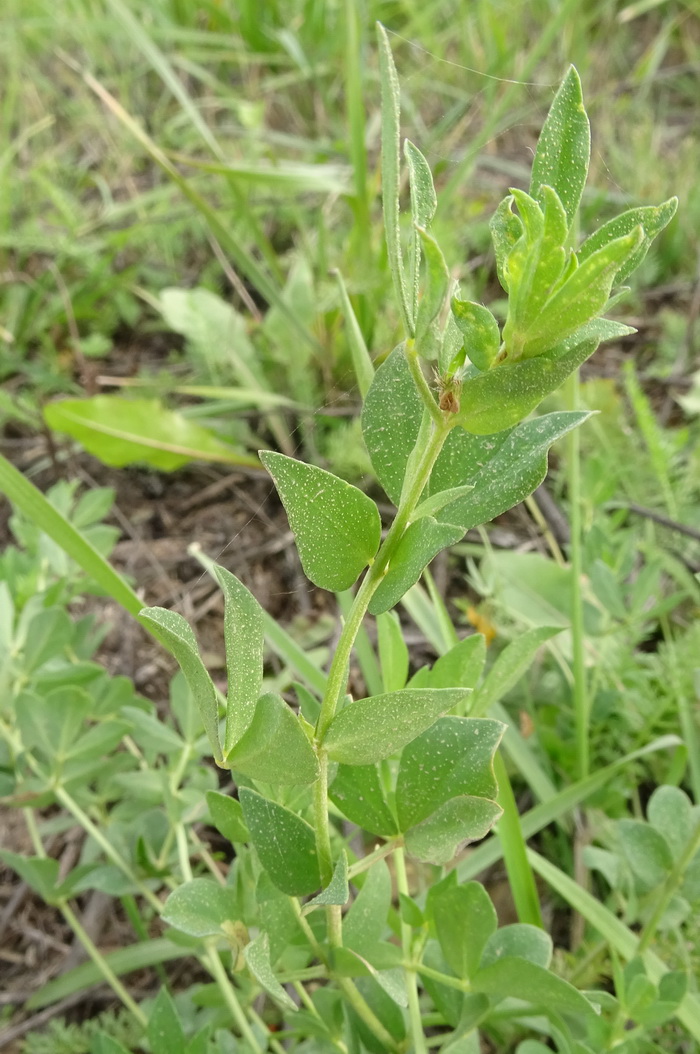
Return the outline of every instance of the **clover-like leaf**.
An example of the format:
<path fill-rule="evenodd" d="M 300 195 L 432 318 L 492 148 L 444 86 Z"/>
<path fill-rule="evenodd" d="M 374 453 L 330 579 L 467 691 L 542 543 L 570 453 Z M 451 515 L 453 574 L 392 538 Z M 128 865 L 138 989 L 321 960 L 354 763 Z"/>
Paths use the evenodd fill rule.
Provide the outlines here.
<path fill-rule="evenodd" d="M 275 452 L 261 451 L 259 457 L 274 481 L 294 532 L 303 568 L 308 578 L 320 588 L 340 591 L 350 587 L 377 552 L 381 538 L 381 522 L 376 505 L 365 493 L 327 471 Z"/>
<path fill-rule="evenodd" d="M 299 816 L 283 806 L 267 799 L 249 788 L 241 788 L 239 794 L 245 822 L 261 862 L 275 886 L 290 896 L 303 896 L 315 891 L 320 885 L 320 875 L 316 854 L 313 828 Z"/>
<path fill-rule="evenodd" d="M 408 590 L 416 583 L 431 560 L 443 549 L 458 542 L 464 536 L 464 529 L 460 526 L 443 522 L 439 523 L 430 516 L 424 516 L 411 523 L 400 540 L 386 573 L 371 599 L 368 607 L 369 613 L 377 615 L 394 607 Z"/>
<path fill-rule="evenodd" d="M 274 784 L 311 784 L 318 778 L 318 762 L 312 747 L 296 716 L 282 698 L 274 693 L 265 693 L 258 701 L 252 722 L 242 737 L 229 753 L 227 760 L 232 769 L 254 779 Z"/>
<path fill-rule="evenodd" d="M 408 459 L 416 444 L 423 412 L 423 406 L 410 372 L 401 344 L 394 349 L 377 370 L 364 402 L 361 418 L 364 440 L 377 478 L 392 502 L 398 506 Z"/>
<path fill-rule="evenodd" d="M 424 862 L 442 865 L 449 863 L 461 846 L 484 837 L 499 818 L 503 810 L 495 802 L 482 797 L 460 796 L 446 802 L 428 817 L 406 831 L 405 836 L 406 849 L 411 855 Z"/>

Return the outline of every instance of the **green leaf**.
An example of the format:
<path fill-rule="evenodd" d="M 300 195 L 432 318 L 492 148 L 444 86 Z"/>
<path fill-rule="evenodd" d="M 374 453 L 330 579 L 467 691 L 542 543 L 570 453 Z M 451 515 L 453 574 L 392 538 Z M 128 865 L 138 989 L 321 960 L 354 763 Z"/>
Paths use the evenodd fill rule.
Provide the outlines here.
<path fill-rule="evenodd" d="M 346 852 L 342 851 L 336 863 L 331 880 L 322 892 L 304 905 L 303 913 L 305 914 L 313 908 L 324 905 L 344 905 L 349 901 L 348 869 Z"/>
<path fill-rule="evenodd" d="M 445 504 L 438 514 L 440 520 L 460 525 L 466 530 L 490 521 L 526 498 L 547 476 L 548 452 L 552 444 L 588 419 L 591 413 L 562 411 L 545 415 L 519 424 L 514 429 L 484 438 L 473 436 L 459 428 L 451 431 L 445 446 L 445 460 L 437 464 L 431 480 L 431 491 L 442 483 L 451 483 L 455 476 L 468 485 L 468 492 Z M 453 450 L 456 457 L 448 461 Z"/>
<path fill-rule="evenodd" d="M 91 697 L 77 686 L 57 688 L 43 697 L 28 691 L 22 692 L 14 702 L 17 721 L 25 749 L 38 750 L 49 759 L 59 761 L 67 759 L 75 745 L 91 707 Z"/>
<path fill-rule="evenodd" d="M 147 1035 L 152 1054 L 185 1054 L 185 1038 L 175 1005 L 167 989 L 162 987 L 152 1006 L 148 1023 Z"/>
<path fill-rule="evenodd" d="M 567 377 L 592 355 L 599 343 L 595 338 L 569 346 L 565 343 L 546 356 L 509 363 L 504 363 L 487 372 L 465 381 L 462 389 L 460 410 L 456 420 L 467 432 L 479 435 L 490 435 L 512 427 L 528 416 L 545 397 L 558 389 Z"/>
<path fill-rule="evenodd" d="M 54 903 L 56 899 L 56 890 L 59 874 L 59 862 L 50 858 L 36 856 L 26 857 L 7 850 L 0 849 L 0 858 L 4 863 L 18 874 L 20 878 L 48 904 Z"/>
<path fill-rule="evenodd" d="M 172 471 L 194 460 L 210 461 L 254 467 L 256 463 L 253 456 L 236 450 L 219 440 L 214 433 L 176 411 L 169 410 L 157 399 L 127 399 L 119 395 L 101 395 L 83 399 L 67 399 L 45 405 L 43 413 L 46 423 L 52 429 L 69 435 L 105 464 L 120 467 L 136 463 L 145 464 L 162 471 Z"/>
<path fill-rule="evenodd" d="M 616 846 L 626 860 L 633 877 L 637 890 L 642 893 L 647 893 L 661 886 L 667 877 L 673 865 L 673 858 L 667 841 L 655 828 L 646 822 L 630 819 L 617 821 L 616 828 Z"/>
<path fill-rule="evenodd" d="M 436 718 L 462 701 L 467 693 L 463 689 L 405 690 L 371 697 L 348 704 L 333 719 L 323 740 L 323 745 L 332 760 L 351 765 L 368 765 L 392 755 L 433 724 Z"/>
<path fill-rule="evenodd" d="M 580 992 L 567 982 L 540 966 L 517 957 L 509 957 L 496 962 L 478 972 L 472 980 L 472 991 L 482 992 L 499 1001 L 505 998 L 521 999 L 543 1010 L 569 1014 L 577 1018 L 589 1018 L 595 1015 L 594 1007 Z"/>
<path fill-rule="evenodd" d="M 242 806 L 238 800 L 217 791 L 209 790 L 206 794 L 207 804 L 212 822 L 223 836 L 233 843 L 247 843 L 250 839 L 250 835 L 243 819 Z"/>
<path fill-rule="evenodd" d="M 413 320 L 401 249 L 400 214 L 399 198 L 400 194 L 400 88 L 387 33 L 383 26 L 377 22 L 381 99 L 381 161 L 383 214 L 389 264 L 396 296 L 401 308 L 405 327 L 409 335 L 413 333 Z"/>
<path fill-rule="evenodd" d="M 401 830 L 406 830 L 429 816 L 449 799 L 464 795 L 487 798 L 496 798 L 497 786 L 493 770 L 493 757 L 506 727 L 499 721 L 448 716 L 440 718 L 426 731 L 406 747 L 402 753 L 396 788 L 396 807 Z"/>
<path fill-rule="evenodd" d="M 392 885 L 389 870 L 384 860 L 379 860 L 369 870 L 363 885 L 343 921 L 343 945 L 349 949 L 363 955 L 368 947 L 381 939 L 385 931 L 392 898 Z"/>
<path fill-rule="evenodd" d="M 615 276 L 615 283 L 623 282 L 639 265 L 645 257 L 654 238 L 663 230 L 673 217 L 677 208 L 678 200 L 675 196 L 658 206 L 644 206 L 628 210 L 603 225 L 585 240 L 576 254 L 580 263 L 613 240 L 633 232 L 638 227 L 642 227 L 643 239 L 637 250 L 630 256 Z"/>
<path fill-rule="evenodd" d="M 475 689 L 486 661 L 486 641 L 482 634 L 473 634 L 460 641 L 437 660 L 427 675 L 426 687 L 435 688 L 457 687 Z"/>
<path fill-rule="evenodd" d="M 214 685 L 200 657 L 196 639 L 191 628 L 185 619 L 175 612 L 157 607 L 141 609 L 139 619 L 175 658 L 180 666 L 196 702 L 217 763 L 224 762 L 219 739 L 218 701 Z"/>
<path fill-rule="evenodd" d="M 377 615 L 394 607 L 408 590 L 418 581 L 425 568 L 441 550 L 459 541 L 464 536 L 464 529 L 460 526 L 443 522 L 438 523 L 433 517 L 425 516 L 412 522 L 401 537 L 384 577 L 369 602 L 368 609 L 371 614 Z"/>
<path fill-rule="evenodd" d="M 426 357 L 432 358 L 429 337 L 431 326 L 440 313 L 445 301 L 450 283 L 450 274 L 442 252 L 435 238 L 421 227 L 417 228 L 426 262 L 426 282 L 424 291 L 419 303 L 415 329 L 415 341 L 418 352 Z"/>
<path fill-rule="evenodd" d="M 580 78 L 575 68 L 571 66 L 556 94 L 541 132 L 533 161 L 530 194 L 540 200 L 543 185 L 548 185 L 556 191 L 564 207 L 570 227 L 577 212 L 587 177 L 590 154 L 590 127 L 584 106 Z"/>
<path fill-rule="evenodd" d="M 551 962 L 553 946 L 551 937 L 539 927 L 533 925 L 517 923 L 500 928 L 492 934 L 484 948 L 481 963 L 482 969 L 493 963 L 510 956 L 516 956 L 547 969 Z"/>
<path fill-rule="evenodd" d="M 698 810 L 694 810 L 691 800 L 685 792 L 674 786 L 660 786 L 654 791 L 647 806 L 647 817 L 652 826 L 665 838 L 675 859 L 680 857 L 692 836 Z"/>
<path fill-rule="evenodd" d="M 545 304 L 523 336 L 523 357 L 531 358 L 541 355 L 574 334 L 579 328 L 599 314 L 605 309 L 616 274 L 643 243 L 643 233 L 641 227 L 637 227 L 634 231 L 603 246 L 585 260 Z"/>
<path fill-rule="evenodd" d="M 251 789 L 241 788 L 239 792 L 244 818 L 252 842 L 263 866 L 277 888 L 291 896 L 304 896 L 317 890 L 320 885 L 320 874 L 317 861 L 313 828 L 300 817 L 283 806 L 266 799 Z"/>
<path fill-rule="evenodd" d="M 402 690 L 406 685 L 409 669 L 409 651 L 404 639 L 403 630 L 398 615 L 394 612 L 380 614 L 377 618 L 377 625 L 378 647 L 382 677 L 382 690 L 387 693 Z"/>
<path fill-rule="evenodd" d="M 223 567 L 215 566 L 214 572 L 225 597 L 224 630 L 226 651 L 228 688 L 224 756 L 227 757 L 237 741 L 251 724 L 262 685 L 263 675 L 264 624 L 262 609 L 253 595 L 236 577 Z"/>
<path fill-rule="evenodd" d="M 404 142 L 404 155 L 408 166 L 412 217 L 414 226 L 429 229 L 437 208 L 437 199 L 430 167 L 422 152 L 407 138 Z"/>
<path fill-rule="evenodd" d="M 485 680 L 471 700 L 470 714 L 476 717 L 486 714 L 491 706 L 506 695 L 530 666 L 536 653 L 542 645 L 562 630 L 558 627 L 543 626 L 532 629 L 519 636 L 513 641 L 499 654 Z"/>
<path fill-rule="evenodd" d="M 274 693 L 265 693 L 258 701 L 252 722 L 242 737 L 229 753 L 227 761 L 232 769 L 254 779 L 273 784 L 311 784 L 318 778 L 318 762 L 313 749 L 296 716 L 282 698 Z"/>
<path fill-rule="evenodd" d="M 524 228 L 520 218 L 512 212 L 513 196 L 508 194 L 499 204 L 490 221 L 489 226 L 495 252 L 498 278 L 501 285 L 507 293 L 509 288 L 506 264 L 511 251 L 522 236 Z"/>
<path fill-rule="evenodd" d="M 498 323 L 492 313 L 482 305 L 453 297 L 451 302 L 452 314 L 463 336 L 466 353 L 473 364 L 481 371 L 489 370 L 499 351 L 501 338 Z"/>
<path fill-rule="evenodd" d="M 201 938 L 221 935 L 224 923 L 232 921 L 237 917 L 237 899 L 234 889 L 230 887 L 224 887 L 211 880 L 203 878 L 195 878 L 176 888 L 168 897 L 163 908 L 162 917 L 163 921 L 190 936 Z"/>
<path fill-rule="evenodd" d="M 503 812 L 495 802 L 479 797 L 460 796 L 452 799 L 441 806 L 429 817 L 407 831 L 405 837 L 406 851 L 423 862 L 441 865 L 450 863 L 460 846 L 484 837 Z"/>
<path fill-rule="evenodd" d="M 250 971 L 254 978 L 280 1008 L 287 1012 L 296 1012 L 298 1007 L 275 977 L 270 960 L 269 938 L 267 934 L 262 932 L 251 943 L 246 946 L 245 953 L 246 962 Z"/>
<path fill-rule="evenodd" d="M 432 495 L 421 502 L 414 511 L 413 519 L 417 520 L 425 516 L 435 516 L 448 505 L 456 502 L 470 494 L 473 488 L 470 484 L 451 488 Z M 451 431 L 448 436 L 448 440 L 454 435 L 463 435 L 467 433 Z"/>
<path fill-rule="evenodd" d="M 483 950 L 489 939 L 496 930 L 498 923 L 496 912 L 488 893 L 480 883 L 472 882 L 459 886 L 451 882 L 442 882 L 429 893 L 429 905 L 442 951 L 446 961 L 457 977 L 467 980 L 478 971 Z"/>
<path fill-rule="evenodd" d="M 398 833 L 395 821 L 386 801 L 376 765 L 342 765 L 338 766 L 336 776 L 329 790 L 329 795 L 334 803 L 348 819 L 370 833 L 384 837 L 389 837 Z"/>
<path fill-rule="evenodd" d="M 375 503 L 361 491 L 327 471 L 270 451 L 262 451 L 259 456 L 274 481 L 292 527 L 305 573 L 314 584 L 324 589 L 341 591 L 350 587 L 377 552 L 381 538 L 381 521 Z"/>
<path fill-rule="evenodd" d="M 361 420 L 364 440 L 377 478 L 392 502 L 398 506 L 408 459 L 416 444 L 423 413 L 423 405 L 414 382 L 401 344 L 394 349 L 377 370 L 362 409 Z"/>

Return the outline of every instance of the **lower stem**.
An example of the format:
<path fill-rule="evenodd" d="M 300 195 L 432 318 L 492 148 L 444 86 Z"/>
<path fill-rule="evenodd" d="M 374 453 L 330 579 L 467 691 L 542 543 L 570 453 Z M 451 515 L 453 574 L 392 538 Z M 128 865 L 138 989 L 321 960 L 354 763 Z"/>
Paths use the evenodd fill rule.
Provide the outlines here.
<path fill-rule="evenodd" d="M 242 1037 L 255 1054 L 264 1054 L 264 1049 L 258 1041 L 252 1030 L 238 999 L 237 995 L 229 979 L 216 949 L 212 947 L 208 949 L 203 961 L 210 971 L 222 994 L 233 1019 Z"/>
<path fill-rule="evenodd" d="M 583 571 L 582 550 L 581 487 L 580 462 L 580 429 L 574 428 L 569 435 L 568 480 L 570 512 L 570 558 L 572 579 L 571 610 L 574 685 L 573 696 L 578 761 L 580 778 L 585 778 L 589 771 L 589 704 L 586 680 L 585 653 L 585 637 L 583 611 L 582 580 Z M 569 401 L 571 410 L 577 410 L 579 403 L 579 375 L 576 371 L 569 380 Z"/>
<path fill-rule="evenodd" d="M 408 1001 L 409 1016 L 414 1054 L 427 1054 L 427 1047 L 421 1017 L 416 972 L 411 970 L 404 970 Z M 409 892 L 403 847 L 397 847 L 394 851 L 393 855 L 398 893 L 408 897 Z M 401 937 L 404 960 L 411 961 L 413 957 L 412 936 L 411 926 L 402 920 L 401 925 Z"/>

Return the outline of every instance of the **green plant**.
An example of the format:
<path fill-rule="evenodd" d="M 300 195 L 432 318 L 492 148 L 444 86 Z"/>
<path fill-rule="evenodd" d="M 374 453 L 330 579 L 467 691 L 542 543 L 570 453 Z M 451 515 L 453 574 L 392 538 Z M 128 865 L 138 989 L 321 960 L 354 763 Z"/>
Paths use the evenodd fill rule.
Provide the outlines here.
<path fill-rule="evenodd" d="M 524 846 L 524 833 L 560 817 L 600 783 L 584 769 L 579 785 L 558 793 L 523 741 L 509 728 L 506 752 L 537 788 L 543 806 L 537 816 L 519 817 L 505 764 L 495 755 L 505 728 L 500 701 L 561 626 L 539 625 L 512 642 L 482 679 L 486 645 L 479 634 L 459 641 L 435 590 L 428 599 L 417 584 L 435 554 L 529 495 L 545 475 L 549 447 L 589 417 L 578 410 L 530 418 L 530 413 L 592 354 L 601 340 L 629 333 L 629 327 L 599 317 L 675 210 L 675 203 L 629 210 L 572 250 L 576 215 L 587 172 L 589 136 L 578 76 L 572 67 L 557 94 L 537 148 L 530 191 L 514 190 L 498 208 L 490 229 L 509 309 L 503 331 L 486 307 L 460 298 L 430 227 L 437 204 L 429 166 L 415 146 L 406 144 L 413 224 L 405 253 L 401 227 L 398 86 L 388 41 L 381 30 L 383 187 L 388 256 L 407 337 L 376 370 L 359 340 L 352 346 L 363 401 L 362 432 L 377 478 L 398 510 L 383 541 L 378 507 L 366 494 L 328 472 L 274 451 L 260 454 L 288 513 L 305 573 L 320 588 L 343 593 L 364 577 L 348 605 L 327 676 L 274 625 L 244 585 L 224 568 L 210 567 L 224 593 L 228 688 L 223 726 L 220 699 L 187 621 L 172 611 L 146 607 L 139 620 L 179 661 L 190 692 L 174 704 L 177 728 L 160 722 L 143 706 L 120 708 L 137 748 L 125 763 L 121 790 L 132 793 L 110 811 L 111 775 L 97 772 L 75 793 L 65 777 L 85 714 L 67 699 L 48 716 L 61 725 L 48 743 L 31 715 L 9 732 L 39 789 L 70 811 L 108 863 L 88 859 L 61 883 L 34 825 L 35 858 L 3 857 L 77 928 L 68 901 L 78 888 L 107 888 L 125 897 L 141 896 L 199 959 L 217 987 L 208 997 L 217 1014 L 182 1020 L 165 988 L 151 1010 L 147 1036 L 153 1052 L 208 1050 L 209 1036 L 222 1018 L 236 1031 L 236 1050 L 358 1051 L 477 1052 L 481 1035 L 524 1054 L 555 1048 L 566 1054 L 613 1048 L 620 1030 L 601 1031 L 595 1009 L 606 996 L 582 992 L 551 970 L 552 941 L 543 929 L 533 867 L 600 928 L 610 915 Z M 616 953 L 629 959 L 626 991 L 643 985 L 637 959 L 658 996 L 698 1039 L 698 1003 L 628 928 L 621 924 L 609 937 Z M 501 928 L 485 887 L 450 865 L 461 845 L 484 838 L 496 821 L 519 921 Z M 48 511 L 6 465 L 0 465 L 4 486 L 135 615 L 139 600 L 64 519 Z M 394 608 L 402 600 L 431 620 L 444 655 L 409 678 L 409 656 Z M 196 852 L 190 817 L 202 807 L 204 790 L 210 819 L 236 851 L 225 879 L 206 850 Z M 347 696 L 350 661 L 367 613 L 377 619 L 379 659 L 363 650 L 368 698 Z M 293 685 L 294 707 L 265 685 L 264 639 L 306 683 Z M 95 968 L 142 1022 L 146 1016 L 121 985 L 118 967 L 91 947 Z M 220 792 L 201 760 L 206 748 L 234 778 L 238 796 Z M 345 827 L 348 821 L 382 842 L 365 853 Z M 256 1005 L 262 991 L 276 1034 L 271 1035 Z M 119 1051 L 117 1042 L 104 1036 L 95 1051 Z M 137 824 L 134 816 L 145 801 L 153 808 Z M 426 362 L 438 377 L 436 391 L 425 374 Z M 150 961 L 163 961 L 173 950 L 161 947 Z M 154 891 L 162 884 L 170 892 L 164 905 Z"/>

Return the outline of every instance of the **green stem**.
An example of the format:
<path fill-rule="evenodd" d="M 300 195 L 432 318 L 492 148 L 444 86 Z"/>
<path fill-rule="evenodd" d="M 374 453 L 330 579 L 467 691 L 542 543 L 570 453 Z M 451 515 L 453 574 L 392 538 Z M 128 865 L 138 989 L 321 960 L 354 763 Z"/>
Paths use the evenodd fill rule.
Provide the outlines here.
<path fill-rule="evenodd" d="M 260 1044 L 252 1030 L 238 999 L 236 992 L 230 982 L 216 948 L 210 947 L 204 957 L 204 961 L 215 980 L 222 994 L 234 1021 L 242 1037 L 250 1047 L 254 1054 L 264 1054 L 264 1049 Z"/>
<path fill-rule="evenodd" d="M 436 402 L 432 392 L 423 373 L 413 338 L 408 338 L 405 344 L 405 355 L 413 380 L 425 406 L 437 428 L 444 426 L 444 419 L 443 414 Z"/>
<path fill-rule="evenodd" d="M 585 636 L 583 612 L 582 579 L 583 572 L 582 559 L 582 521 L 581 512 L 582 498 L 580 464 L 580 429 L 573 429 L 568 436 L 568 481 L 570 514 L 570 556 L 572 580 L 571 609 L 574 684 L 573 695 L 579 775 L 583 780 L 588 774 L 590 765 L 589 744 L 589 718 L 590 712 L 586 678 L 585 655 Z M 577 410 L 579 403 L 579 375 L 576 371 L 569 380 L 569 402 L 571 410 Z"/>
<path fill-rule="evenodd" d="M 412 970 L 404 970 L 407 992 L 410 1025 L 413 1044 L 413 1054 L 427 1054 L 427 1048 L 421 1018 L 416 972 Z M 393 855 L 397 888 L 398 893 L 409 898 L 409 892 L 403 847 L 396 846 Z M 410 961 L 413 957 L 411 926 L 402 920 L 401 925 L 401 937 L 404 959 Z"/>
<path fill-rule="evenodd" d="M 470 991 L 469 983 L 453 976 L 445 974 L 427 966 L 422 963 L 404 962 L 402 964 L 405 970 L 410 970 L 428 978 L 436 981 L 443 985 L 454 989 L 463 993 Z"/>
<path fill-rule="evenodd" d="M 335 975 L 335 980 L 350 1005 L 361 1019 L 374 1034 L 388 1051 L 392 1051 L 396 1054 L 401 1054 L 401 1047 L 384 1026 L 365 1001 L 353 983 L 349 978 Z"/>
<path fill-rule="evenodd" d="M 544 929 L 535 879 L 528 860 L 517 805 L 505 764 L 499 751 L 494 759 L 494 769 L 498 785 L 498 802 L 504 810 L 498 822 L 498 835 L 503 851 L 503 856 L 518 917 L 520 923 L 526 923 Z"/>

